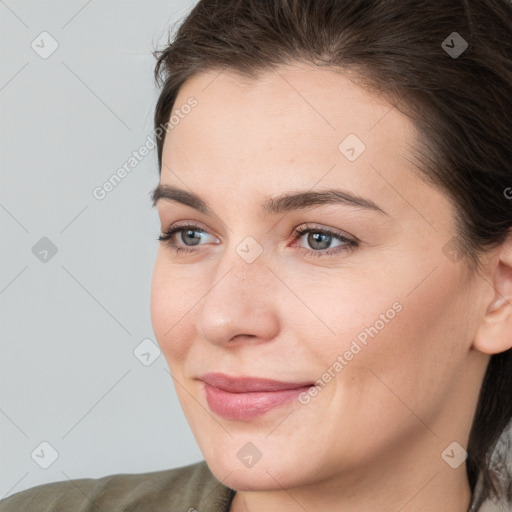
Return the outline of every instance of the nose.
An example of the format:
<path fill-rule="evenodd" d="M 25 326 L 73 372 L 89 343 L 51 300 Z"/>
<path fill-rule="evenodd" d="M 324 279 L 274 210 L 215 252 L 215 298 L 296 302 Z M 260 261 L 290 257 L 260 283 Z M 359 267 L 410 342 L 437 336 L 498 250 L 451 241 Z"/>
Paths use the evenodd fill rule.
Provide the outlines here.
<path fill-rule="evenodd" d="M 276 288 L 275 278 L 263 260 L 250 263 L 244 261 L 235 253 L 233 258 L 229 258 L 229 263 L 218 267 L 215 278 L 206 294 L 199 304 L 195 319 L 198 334 L 213 344 L 220 345 L 232 344 L 238 341 L 265 342 L 275 337 L 279 329 L 278 314 L 275 297 L 271 290 Z"/>

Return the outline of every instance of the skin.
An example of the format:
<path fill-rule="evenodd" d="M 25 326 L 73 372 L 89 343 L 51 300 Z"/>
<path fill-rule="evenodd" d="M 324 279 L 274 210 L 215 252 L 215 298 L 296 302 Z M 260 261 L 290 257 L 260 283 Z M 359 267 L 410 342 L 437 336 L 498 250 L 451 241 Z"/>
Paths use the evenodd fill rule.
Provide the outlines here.
<path fill-rule="evenodd" d="M 471 271 L 462 260 L 454 261 L 442 250 L 456 233 L 453 204 L 445 193 L 422 180 L 409 159 L 417 132 L 410 120 L 383 99 L 365 92 L 346 76 L 331 69 L 292 63 L 249 80 L 229 71 L 204 72 L 187 81 L 177 95 L 175 110 L 193 95 L 199 104 L 166 135 L 160 182 L 198 194 L 215 213 L 209 216 L 176 201 L 162 199 L 156 203 L 162 232 L 179 221 L 188 221 L 206 231 L 196 246 L 184 232 L 174 235 L 175 243 L 195 253 L 175 253 L 165 241 L 159 245 L 152 281 L 151 314 L 154 331 L 169 366 L 182 408 L 212 473 L 236 493 L 230 511 L 321 511 L 360 512 L 433 511 L 465 512 L 471 496 L 464 463 L 454 470 L 440 455 L 453 441 L 466 448 L 477 398 L 490 355 L 511 347 L 505 332 L 512 328 L 510 302 L 497 300 L 512 295 L 511 244 L 505 244 L 483 258 L 481 275 Z M 209 410 L 199 377 L 208 371 L 289 381 L 318 381 L 364 329 L 374 325 L 397 302 L 402 308 L 307 405 L 296 400 L 249 421 L 226 420 Z M 331 188 L 341 188 L 377 204 L 386 213 L 345 204 L 330 204 L 275 215 L 260 211 L 260 203 L 266 195 Z M 324 254 L 345 244 L 333 237 L 323 245 L 306 233 L 299 237 L 293 231 L 306 223 L 358 239 L 358 246 L 338 253 Z M 349 161 L 337 148 L 349 133 L 356 134 L 367 147 L 355 161 Z M 250 264 L 235 249 L 248 235 L 256 240 L 263 253 Z M 261 452 L 261 459 L 248 469 L 236 454 L 249 441 Z M 308 255 L 308 251 L 325 253 L 320 257 Z"/>

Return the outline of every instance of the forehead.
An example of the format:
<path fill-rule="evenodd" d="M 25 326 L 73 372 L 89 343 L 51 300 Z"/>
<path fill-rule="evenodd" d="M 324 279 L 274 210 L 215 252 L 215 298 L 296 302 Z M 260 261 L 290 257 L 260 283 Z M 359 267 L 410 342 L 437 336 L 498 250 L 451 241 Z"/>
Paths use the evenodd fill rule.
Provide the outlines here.
<path fill-rule="evenodd" d="M 312 156 L 319 152 L 325 152 L 337 159 L 340 155 L 339 145 L 351 134 L 355 135 L 369 152 L 383 157 L 385 152 L 391 156 L 400 156 L 415 139 L 414 123 L 386 101 L 364 90 L 346 75 L 339 71 L 302 64 L 290 64 L 277 69 L 264 71 L 256 78 L 249 78 L 228 70 L 211 70 L 194 76 L 183 84 L 176 99 L 173 111 L 178 111 L 192 95 L 197 101 L 197 106 L 172 129 L 166 138 L 166 142 L 190 143 L 189 137 L 200 141 L 203 153 L 222 142 L 224 146 L 231 144 L 232 153 L 258 154 L 261 159 L 261 151 L 270 152 L 274 158 L 307 152 Z"/>
<path fill-rule="evenodd" d="M 194 76 L 183 84 L 175 101 L 173 114 L 193 95 L 198 105 L 169 131 L 163 153 L 169 153 L 166 146 L 171 146 L 170 150 L 199 143 L 194 158 L 204 155 L 220 156 L 220 148 L 230 148 L 229 152 L 224 151 L 222 156 L 257 157 L 259 161 L 267 155 L 277 164 L 278 160 L 315 157 L 320 153 L 332 159 L 338 159 L 341 155 L 339 146 L 352 134 L 352 141 L 360 141 L 358 151 L 365 150 L 365 156 L 400 157 L 414 140 L 415 132 L 411 121 L 387 102 L 365 91 L 341 72 L 302 64 L 292 64 L 263 72 L 256 78 L 249 78 L 228 70 L 211 70 Z"/>
<path fill-rule="evenodd" d="M 388 204 L 387 211 L 408 208 L 411 202 L 419 205 L 423 194 L 428 209 L 433 190 L 420 180 L 411 158 L 416 136 L 415 127 L 411 120 L 383 99 L 364 90 L 340 71 L 301 64 L 293 64 L 265 72 L 254 79 L 226 70 L 213 70 L 196 75 L 183 84 L 173 106 L 173 114 L 193 96 L 198 104 L 167 133 L 163 150 L 162 182 L 182 186 L 181 179 L 186 179 L 186 184 L 206 197 L 212 184 L 222 185 L 223 197 L 228 196 L 234 201 L 239 196 L 241 204 L 255 189 L 264 195 L 294 188 L 342 187 L 381 204 Z"/>

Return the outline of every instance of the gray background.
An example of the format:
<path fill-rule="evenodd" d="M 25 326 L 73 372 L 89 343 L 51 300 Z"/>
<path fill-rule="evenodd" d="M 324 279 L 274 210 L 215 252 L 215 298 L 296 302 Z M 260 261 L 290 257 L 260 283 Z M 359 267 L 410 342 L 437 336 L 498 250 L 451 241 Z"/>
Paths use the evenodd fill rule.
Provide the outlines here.
<path fill-rule="evenodd" d="M 140 356 L 147 366 L 133 354 L 136 348 L 145 338 L 156 344 L 149 314 L 150 283 L 159 232 L 158 217 L 147 194 L 159 182 L 156 153 L 154 149 L 102 201 L 95 198 L 91 191 L 102 184 L 145 142 L 152 129 L 152 114 L 158 91 L 153 82 L 154 59 L 150 49 L 167 41 L 167 31 L 192 8 L 193 0 L 141 1 L 27 1 L 0 0 L 0 31 L 2 54 L 0 65 L 1 164 L 0 211 L 1 233 L 0 298 L 1 313 L 0 498 L 45 482 L 120 473 L 146 472 L 185 465 L 203 459 L 177 400 L 163 355 Z M 34 40 L 46 52 L 52 42 L 38 37 L 45 30 L 60 46 L 45 60 L 30 47 Z M 33 246 L 43 252 L 45 236 L 56 246 L 58 252 L 33 254 Z M 47 442 L 59 455 L 47 469 L 43 469 L 56 455 L 43 442 Z"/>

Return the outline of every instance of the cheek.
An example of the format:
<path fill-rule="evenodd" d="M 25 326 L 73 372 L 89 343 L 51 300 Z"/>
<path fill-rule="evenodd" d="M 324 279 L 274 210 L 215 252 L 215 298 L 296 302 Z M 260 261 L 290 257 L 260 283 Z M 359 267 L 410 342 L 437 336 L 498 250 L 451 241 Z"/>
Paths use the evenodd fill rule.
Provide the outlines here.
<path fill-rule="evenodd" d="M 345 454 L 345 463 L 359 463 L 366 457 L 371 458 L 391 444 L 415 435 L 427 435 L 432 443 L 437 437 L 430 435 L 425 425 L 431 426 L 442 435 L 436 426 L 436 419 L 442 410 L 450 410 L 457 401 L 453 391 L 466 354 L 464 340 L 468 335 L 464 320 L 470 313 L 464 306 L 466 296 L 460 286 L 460 281 L 449 267 L 443 274 L 441 266 L 438 273 L 412 293 L 407 279 L 375 294 L 367 293 L 367 288 L 352 288 L 352 295 L 347 288 L 336 298 L 329 296 L 337 305 L 323 299 L 330 308 L 321 310 L 323 319 L 337 334 L 317 338 L 314 350 L 311 345 L 310 360 L 316 360 L 314 377 L 326 383 L 305 407 L 308 420 L 295 426 L 299 436 L 310 439 L 308 432 L 313 428 L 323 432 L 322 438 L 330 440 L 329 449 L 335 460 L 341 452 Z M 308 449 L 321 451 L 326 448 L 320 441 Z M 344 356 L 348 352 L 350 359 L 337 366 L 338 356 Z M 335 377 L 330 379 L 329 368 Z M 346 302 L 340 304 L 340 295 Z"/>
<path fill-rule="evenodd" d="M 465 296 L 460 287 L 460 281 L 452 270 L 439 267 L 437 276 L 434 274 L 411 294 L 411 286 L 398 286 L 373 298 L 366 296 L 354 303 L 348 311 L 339 316 L 337 322 L 339 345 L 336 350 L 328 350 L 330 363 L 336 360 L 336 356 L 347 354 L 351 359 L 340 373 L 339 386 L 336 393 L 344 394 L 365 417 L 359 423 L 375 421 L 378 414 L 409 414 L 407 407 L 428 416 L 433 414 L 449 396 L 450 389 L 464 358 L 468 334 L 465 320 L 468 314 L 464 306 Z M 375 407 L 377 403 L 381 405 L 380 413 Z"/>
<path fill-rule="evenodd" d="M 190 345 L 188 341 L 193 334 L 191 328 L 190 316 L 196 300 L 191 293 L 187 294 L 186 280 L 178 277 L 177 271 L 172 269 L 161 255 L 158 255 L 153 272 L 151 285 L 150 306 L 150 313 L 154 334 L 172 372 L 174 365 L 182 364 L 185 359 Z"/>

